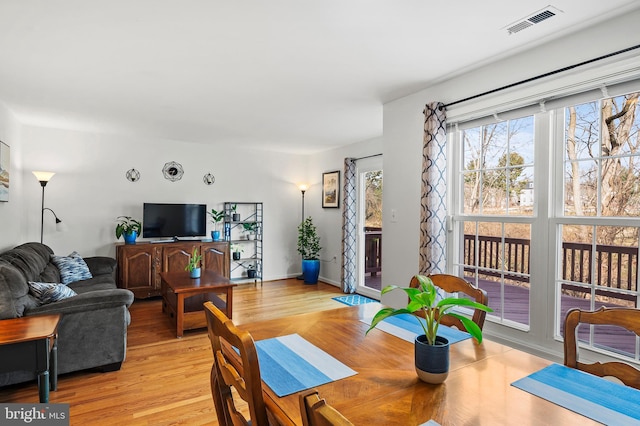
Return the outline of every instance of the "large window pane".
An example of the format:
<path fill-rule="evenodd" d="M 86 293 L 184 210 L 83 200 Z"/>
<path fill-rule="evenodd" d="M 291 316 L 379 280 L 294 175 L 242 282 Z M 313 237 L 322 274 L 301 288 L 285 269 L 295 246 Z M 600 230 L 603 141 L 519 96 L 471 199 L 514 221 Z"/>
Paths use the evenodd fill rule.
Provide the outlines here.
<path fill-rule="evenodd" d="M 529 285 L 530 281 L 529 268 L 530 255 L 529 251 L 530 243 L 530 224 L 515 224 L 499 222 L 484 222 L 466 221 L 464 225 L 464 278 L 486 291 L 489 298 L 489 306 L 495 311 L 488 314 L 500 322 L 506 320 L 525 325 L 529 325 Z"/>
<path fill-rule="evenodd" d="M 601 226 L 589 225 L 565 225 L 561 227 L 562 241 L 562 249 L 561 276 L 559 281 L 561 317 L 561 335 L 567 311 L 572 308 L 578 308 L 586 310 L 595 310 L 603 306 L 610 307 L 637 307 L 638 231 L 636 227 Z M 605 326 L 598 329 L 581 331 L 580 339 L 595 347 L 612 349 L 616 352 L 626 352 L 635 353 L 635 338 L 622 330 L 611 330 Z"/>
<path fill-rule="evenodd" d="M 532 215 L 533 194 L 534 124 L 534 116 L 521 118 L 477 127 L 462 132 L 463 154 L 462 176 L 464 199 L 463 212 L 470 214 L 495 215 Z"/>

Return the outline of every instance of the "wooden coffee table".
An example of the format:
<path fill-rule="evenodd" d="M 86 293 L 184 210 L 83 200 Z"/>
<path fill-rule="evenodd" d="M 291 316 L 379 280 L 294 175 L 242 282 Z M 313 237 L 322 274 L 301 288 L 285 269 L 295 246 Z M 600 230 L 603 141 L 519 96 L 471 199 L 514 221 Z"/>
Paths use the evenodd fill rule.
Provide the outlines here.
<path fill-rule="evenodd" d="M 57 329 L 61 314 L 50 314 L 48 315 L 38 315 L 2 320 L 0 331 L 0 372 L 9 372 L 17 370 L 32 370 L 36 372 L 38 379 L 39 399 L 40 403 L 49 403 L 49 389 L 55 391 L 57 387 Z"/>
<path fill-rule="evenodd" d="M 177 338 L 182 337 L 184 330 L 188 330 L 202 328 L 207 326 L 203 305 L 205 301 L 210 301 L 220 309 L 230 318 L 232 317 L 232 290 L 235 285 L 228 278 L 209 270 L 203 270 L 200 278 L 194 279 L 189 277 L 189 272 L 161 272 L 161 291 L 163 300 L 162 311 L 175 319 Z"/>

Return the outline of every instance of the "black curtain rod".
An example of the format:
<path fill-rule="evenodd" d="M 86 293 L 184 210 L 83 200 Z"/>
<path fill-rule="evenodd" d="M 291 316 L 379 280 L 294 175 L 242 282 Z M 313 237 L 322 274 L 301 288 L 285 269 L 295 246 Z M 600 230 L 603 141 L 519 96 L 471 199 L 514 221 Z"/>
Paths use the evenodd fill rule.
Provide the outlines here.
<path fill-rule="evenodd" d="M 640 48 L 640 45 L 637 45 L 627 48 L 579 63 L 565 67 L 530 78 L 514 83 L 491 90 L 469 97 L 462 99 L 444 105 L 440 108 L 445 108 L 454 105 L 474 99 L 490 94 L 507 89 L 536 80 L 563 72 L 585 65 L 595 62 Z"/>
<path fill-rule="evenodd" d="M 365 159 L 384 155 L 381 153 L 377 153 L 379 154 L 375 154 L 358 158 L 354 158 L 353 160 L 355 161 Z"/>

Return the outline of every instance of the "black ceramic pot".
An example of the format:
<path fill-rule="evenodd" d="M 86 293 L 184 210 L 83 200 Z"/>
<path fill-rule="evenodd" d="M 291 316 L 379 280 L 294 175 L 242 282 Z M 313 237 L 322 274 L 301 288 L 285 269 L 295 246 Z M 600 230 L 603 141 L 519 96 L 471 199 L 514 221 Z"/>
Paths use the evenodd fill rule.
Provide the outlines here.
<path fill-rule="evenodd" d="M 419 378 L 423 381 L 433 384 L 439 384 L 445 381 L 448 375 L 449 369 L 449 351 L 450 347 L 449 342 L 445 337 L 437 336 L 435 345 L 429 345 L 425 335 L 418 335 L 415 340 L 415 368 Z"/>

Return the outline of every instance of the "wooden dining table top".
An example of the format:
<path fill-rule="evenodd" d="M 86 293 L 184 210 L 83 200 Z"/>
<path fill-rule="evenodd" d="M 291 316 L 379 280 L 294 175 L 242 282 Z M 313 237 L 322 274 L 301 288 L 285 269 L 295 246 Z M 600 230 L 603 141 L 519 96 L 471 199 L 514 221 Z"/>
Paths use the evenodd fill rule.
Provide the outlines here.
<path fill-rule="evenodd" d="M 308 313 L 253 323 L 243 324 L 238 327 L 249 331 L 256 341 L 296 333 L 357 372 L 352 376 L 325 384 L 317 387 L 321 396 L 356 425 L 419 425 L 433 419 L 442 425 L 541 425 L 598 424 L 590 419 L 514 387 L 511 383 L 543 368 L 552 362 L 534 355 L 485 339 L 480 345 L 470 338 L 450 346 L 450 374 L 442 385 L 432 385 L 420 381 L 415 373 L 413 344 L 375 328 L 365 336 L 368 325 L 359 320 L 372 316 L 382 306 L 376 302 L 361 305 Z M 277 410 L 284 424 L 302 424 L 297 392 L 280 398 L 263 382 L 263 391 L 267 406 Z"/>

